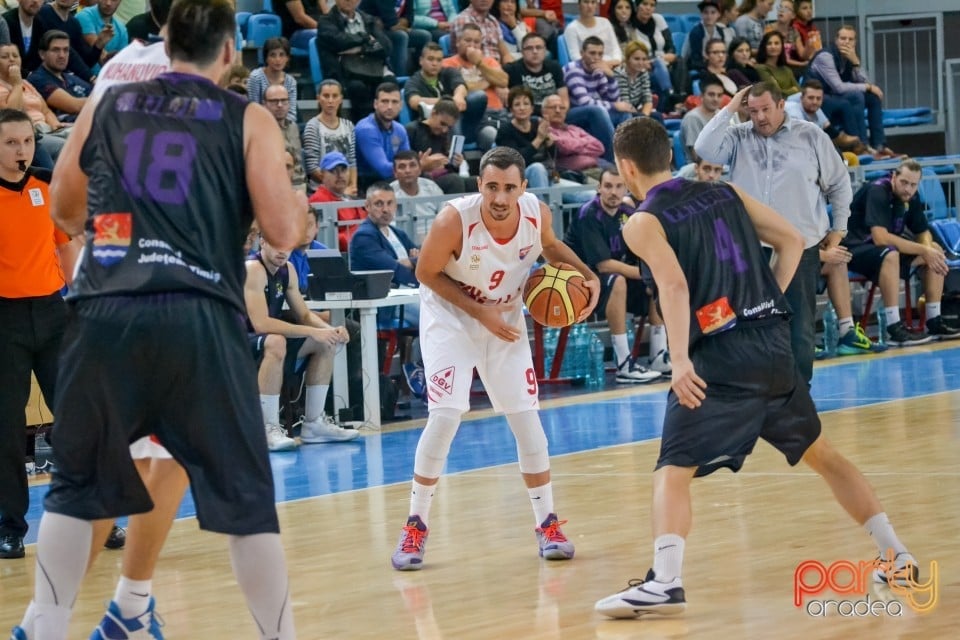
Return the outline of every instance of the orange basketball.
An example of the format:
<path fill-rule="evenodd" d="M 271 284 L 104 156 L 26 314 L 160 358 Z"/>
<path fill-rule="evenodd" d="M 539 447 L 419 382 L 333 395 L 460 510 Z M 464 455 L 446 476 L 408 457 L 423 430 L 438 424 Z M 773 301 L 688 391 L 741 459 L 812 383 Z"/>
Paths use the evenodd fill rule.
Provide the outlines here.
<path fill-rule="evenodd" d="M 533 270 L 525 285 L 523 295 L 529 314 L 537 323 L 549 327 L 564 327 L 575 323 L 590 299 L 590 291 L 585 285 L 584 276 L 567 263 L 559 263 L 555 265 L 547 264 Z"/>

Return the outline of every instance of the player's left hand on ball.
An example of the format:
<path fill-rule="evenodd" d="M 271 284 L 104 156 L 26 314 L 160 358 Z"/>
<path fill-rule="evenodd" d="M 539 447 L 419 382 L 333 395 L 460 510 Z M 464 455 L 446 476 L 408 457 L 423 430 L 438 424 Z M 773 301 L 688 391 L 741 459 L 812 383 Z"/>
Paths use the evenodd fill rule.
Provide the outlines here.
<path fill-rule="evenodd" d="M 705 396 L 706 382 L 698 376 L 694 369 L 692 362 L 688 360 L 679 361 L 673 360 L 672 380 L 671 387 L 677 397 L 679 403 L 686 408 L 693 409 L 700 407 Z"/>
<path fill-rule="evenodd" d="M 584 285 L 590 290 L 590 299 L 588 304 L 581 312 L 576 322 L 581 322 L 591 315 L 599 300 L 600 292 L 600 280 L 592 279 L 590 280 L 585 280 Z"/>

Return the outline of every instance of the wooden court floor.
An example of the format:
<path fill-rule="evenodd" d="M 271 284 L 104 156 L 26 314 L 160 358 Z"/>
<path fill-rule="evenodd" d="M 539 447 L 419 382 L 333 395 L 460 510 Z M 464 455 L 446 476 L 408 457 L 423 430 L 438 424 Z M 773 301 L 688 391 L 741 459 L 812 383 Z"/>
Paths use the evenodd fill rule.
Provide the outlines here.
<path fill-rule="evenodd" d="M 720 472 L 694 483 L 694 528 L 687 542 L 684 579 L 689 609 L 681 618 L 610 621 L 592 612 L 594 602 L 644 575 L 652 560 L 649 515 L 651 475 L 659 440 L 625 444 L 553 457 L 553 475 L 558 511 L 568 521 L 563 530 L 577 545 L 577 556 L 569 562 L 545 562 L 538 559 L 532 513 L 515 464 L 486 467 L 445 477 L 434 501 L 425 570 L 413 573 L 394 572 L 388 561 L 407 511 L 407 482 L 282 503 L 278 506 L 291 576 L 299 638 L 470 639 L 505 638 L 579 639 L 596 638 L 954 638 L 960 621 L 960 469 L 960 391 L 945 391 L 919 397 L 824 413 L 824 433 L 870 478 L 899 534 L 919 559 L 924 580 L 933 561 L 938 567 L 937 604 L 930 613 L 918 614 L 905 601 L 873 617 L 813 616 L 793 604 L 794 570 L 803 561 L 871 560 L 876 551 L 865 533 L 835 504 L 825 484 L 805 467 L 789 468 L 775 451 L 761 442 L 741 473 Z M 256 638 L 253 627 L 230 570 L 225 539 L 199 531 L 192 517 L 176 522 L 153 583 L 167 638 Z M 86 638 L 100 618 L 118 577 L 120 554 L 106 551 L 88 576 L 76 607 L 70 638 Z M 27 561 L 0 561 L 0 631 L 17 623 L 32 589 L 34 550 L 29 547 Z M 871 603 L 896 597 L 885 587 L 869 590 Z M 829 595 L 816 597 L 860 601 L 865 595 Z M 635 392 L 619 392 L 628 402 Z"/>

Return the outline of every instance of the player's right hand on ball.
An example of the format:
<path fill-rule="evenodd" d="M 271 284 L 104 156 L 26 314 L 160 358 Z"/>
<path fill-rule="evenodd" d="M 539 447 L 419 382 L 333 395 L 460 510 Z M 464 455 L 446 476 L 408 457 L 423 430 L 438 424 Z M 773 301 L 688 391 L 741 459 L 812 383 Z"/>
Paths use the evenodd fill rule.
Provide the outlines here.
<path fill-rule="evenodd" d="M 698 376 L 694 369 L 692 362 L 688 358 L 680 361 L 672 360 L 672 378 L 671 387 L 677 397 L 679 403 L 686 408 L 693 409 L 700 407 L 705 396 L 706 382 Z"/>
<path fill-rule="evenodd" d="M 485 328 L 498 338 L 507 342 L 514 342 L 520 339 L 520 333 L 515 326 L 505 321 L 504 316 L 506 315 L 504 306 L 484 306 L 480 312 L 478 319 Z"/>

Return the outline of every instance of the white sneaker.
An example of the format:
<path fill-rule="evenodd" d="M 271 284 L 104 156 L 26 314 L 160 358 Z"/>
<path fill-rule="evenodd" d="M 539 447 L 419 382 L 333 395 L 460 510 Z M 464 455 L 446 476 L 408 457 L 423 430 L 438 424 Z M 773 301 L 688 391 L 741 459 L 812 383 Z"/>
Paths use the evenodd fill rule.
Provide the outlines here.
<path fill-rule="evenodd" d="M 686 608 L 685 595 L 681 580 L 679 576 L 669 583 L 655 581 L 653 572 L 651 569 L 644 580 L 631 580 L 627 589 L 597 601 L 594 611 L 612 618 L 635 618 L 650 614 L 656 614 L 668 616 L 682 614 Z"/>
<path fill-rule="evenodd" d="M 314 421 L 303 421 L 301 428 L 301 443 L 306 444 L 349 441 L 359 437 L 359 431 L 352 429 L 348 429 L 338 426 L 328 415 L 324 415 Z"/>
<path fill-rule="evenodd" d="M 266 424 L 266 432 L 268 447 L 269 451 L 287 451 L 295 449 L 297 445 L 295 440 L 287 436 L 286 432 L 280 425 L 274 424 Z"/>
<path fill-rule="evenodd" d="M 656 356 L 651 359 L 648 368 L 653 371 L 657 371 L 665 376 L 670 376 L 672 373 L 672 367 L 668 350 L 661 350 Z"/>
<path fill-rule="evenodd" d="M 653 371 L 640 365 L 634 358 L 629 358 L 618 366 L 616 377 L 616 383 L 637 384 L 648 383 L 661 377 L 660 371 Z"/>

